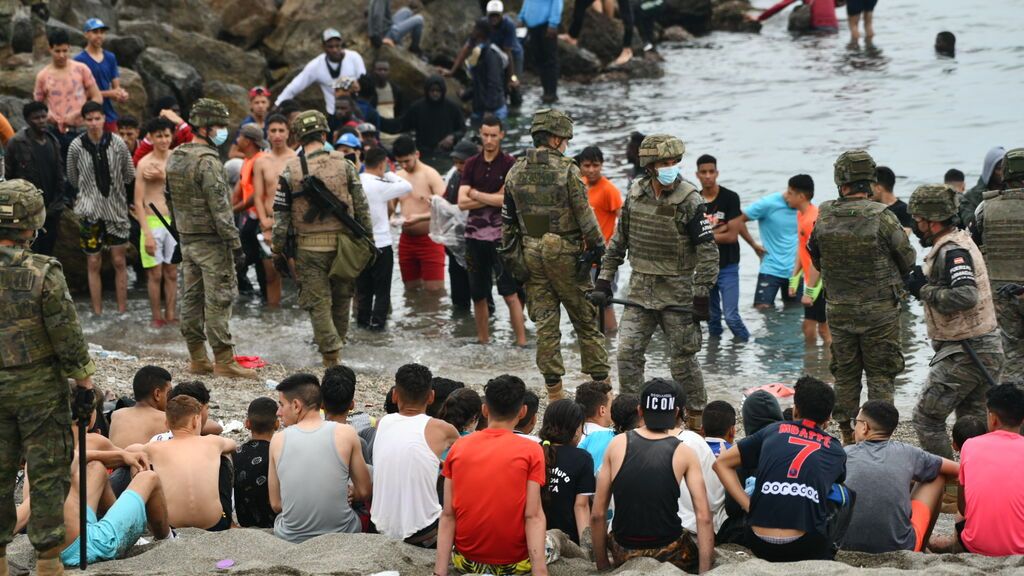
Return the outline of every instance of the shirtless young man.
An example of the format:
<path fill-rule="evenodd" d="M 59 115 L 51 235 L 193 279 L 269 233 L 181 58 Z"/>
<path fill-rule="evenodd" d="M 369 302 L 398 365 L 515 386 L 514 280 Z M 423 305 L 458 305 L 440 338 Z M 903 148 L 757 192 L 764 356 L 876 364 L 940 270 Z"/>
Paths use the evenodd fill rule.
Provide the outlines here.
<path fill-rule="evenodd" d="M 111 414 L 110 433 L 110 440 L 115 446 L 126 448 L 134 444 L 145 444 L 154 436 L 167 431 L 165 412 L 168 396 L 171 390 L 171 374 L 165 369 L 155 366 L 143 366 L 135 375 L 133 381 L 133 394 L 136 402 L 134 406 L 117 410 Z"/>
<path fill-rule="evenodd" d="M 232 454 L 236 448 L 236 441 L 218 436 L 201 436 L 202 420 L 202 407 L 198 401 L 188 396 L 182 395 L 171 399 L 167 405 L 166 414 L 168 426 L 174 434 L 173 438 L 163 442 L 151 442 L 142 447 L 164 487 L 170 525 L 176 528 L 191 527 L 204 528 L 210 531 L 218 531 L 231 528 L 231 509 L 230 490 L 225 500 L 220 493 L 221 456 Z"/>
<path fill-rule="evenodd" d="M 167 118 L 157 117 L 147 124 L 147 137 L 154 149 L 140 160 L 136 170 L 134 198 L 135 216 L 141 227 L 140 258 L 143 266 L 147 271 L 147 286 L 152 315 L 152 326 L 160 327 L 168 323 L 176 323 L 177 266 L 172 260 L 177 244 L 170 232 L 160 221 L 149 205 L 154 204 L 167 221 L 171 223 L 171 215 L 165 201 L 165 168 L 174 134 L 174 126 Z M 161 312 L 161 289 L 164 297 L 164 308 Z"/>
<path fill-rule="evenodd" d="M 271 239 L 274 220 L 273 204 L 280 175 L 288 161 L 296 156 L 296 152 L 288 146 L 289 134 L 289 127 L 287 119 L 278 113 L 267 118 L 267 139 L 272 149 L 256 160 L 253 170 L 253 200 L 265 241 Z M 267 285 L 267 305 L 271 307 L 280 307 L 282 284 L 280 276 L 274 267 L 272 259 L 264 259 L 263 263 Z"/>
<path fill-rule="evenodd" d="M 429 239 L 431 196 L 444 196 L 445 185 L 440 175 L 435 169 L 420 161 L 420 154 L 412 138 L 404 136 L 397 139 L 392 150 L 397 162 L 402 167 L 396 174 L 412 184 L 412 192 L 401 198 L 399 203 L 404 222 L 399 244 L 399 262 L 402 278 L 407 290 L 425 289 L 429 291 L 444 291 L 445 257 L 444 246 Z"/>

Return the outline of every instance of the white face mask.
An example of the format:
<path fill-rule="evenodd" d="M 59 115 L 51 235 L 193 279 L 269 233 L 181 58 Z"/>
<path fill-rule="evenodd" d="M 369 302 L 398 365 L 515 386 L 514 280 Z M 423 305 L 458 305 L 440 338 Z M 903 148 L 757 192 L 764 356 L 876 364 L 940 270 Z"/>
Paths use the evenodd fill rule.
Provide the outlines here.
<path fill-rule="evenodd" d="M 216 146 L 221 146 L 226 142 L 228 135 L 228 130 L 224 127 L 216 129 L 210 138 L 212 143 Z"/>
<path fill-rule="evenodd" d="M 672 166 L 659 168 L 657 170 L 657 179 L 661 185 L 670 185 L 678 178 L 680 171 L 680 166 L 678 163 Z"/>

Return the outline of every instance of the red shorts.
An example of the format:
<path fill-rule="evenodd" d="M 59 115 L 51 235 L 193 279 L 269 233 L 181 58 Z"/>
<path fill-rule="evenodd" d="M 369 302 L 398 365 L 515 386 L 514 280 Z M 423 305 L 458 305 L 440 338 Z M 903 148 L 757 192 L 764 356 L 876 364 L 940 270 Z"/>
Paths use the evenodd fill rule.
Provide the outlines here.
<path fill-rule="evenodd" d="M 911 516 L 910 520 L 915 532 L 915 552 L 922 552 L 924 543 L 923 540 L 931 519 L 931 509 L 923 502 L 915 500 L 911 500 Z"/>
<path fill-rule="evenodd" d="M 400 237 L 399 248 L 399 264 L 403 282 L 408 282 L 420 280 L 427 281 L 443 281 L 445 273 L 445 255 L 444 246 L 433 242 L 428 235 L 414 236 L 402 233 Z"/>

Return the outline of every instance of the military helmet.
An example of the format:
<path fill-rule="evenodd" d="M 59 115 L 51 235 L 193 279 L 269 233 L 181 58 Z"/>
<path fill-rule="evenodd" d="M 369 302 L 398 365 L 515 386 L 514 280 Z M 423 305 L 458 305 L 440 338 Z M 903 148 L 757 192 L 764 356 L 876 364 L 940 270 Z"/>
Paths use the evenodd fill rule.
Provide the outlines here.
<path fill-rule="evenodd" d="M 840 186 L 860 181 L 876 182 L 875 172 L 876 164 L 872 157 L 865 150 L 851 150 L 843 153 L 838 157 L 834 165 L 834 176 L 836 185 Z"/>
<path fill-rule="evenodd" d="M 37 230 L 43 227 L 46 216 L 45 203 L 42 192 L 31 183 L 22 179 L 14 179 L 0 182 L 0 228 Z"/>
<path fill-rule="evenodd" d="M 330 132 L 327 120 L 324 114 L 316 110 L 307 110 L 298 114 L 292 123 L 291 130 L 295 134 L 296 138 L 301 139 L 311 134 L 319 132 L 326 133 Z"/>
<path fill-rule="evenodd" d="M 685 151 L 685 145 L 680 139 L 670 135 L 658 134 L 645 137 L 641 143 L 639 149 L 639 162 L 642 167 L 646 167 L 653 163 L 666 160 L 673 160 L 680 161 Z"/>
<path fill-rule="evenodd" d="M 1003 182 L 1024 180 L 1024 148 L 1015 148 L 1006 152 L 1003 161 Z"/>
<path fill-rule="evenodd" d="M 944 185 L 933 184 L 919 186 L 912 194 L 909 204 L 909 212 L 913 216 L 936 222 L 943 222 L 952 218 L 958 214 L 959 196 L 955 191 Z"/>
<path fill-rule="evenodd" d="M 190 114 L 190 122 L 195 127 L 207 127 L 216 125 L 223 126 L 227 126 L 229 121 L 229 113 L 227 107 L 219 101 L 208 98 L 200 98 L 193 104 Z"/>
<path fill-rule="evenodd" d="M 569 139 L 573 138 L 573 121 L 566 113 L 553 109 L 540 109 L 535 112 L 532 120 L 531 133 L 546 132 L 558 137 Z"/>

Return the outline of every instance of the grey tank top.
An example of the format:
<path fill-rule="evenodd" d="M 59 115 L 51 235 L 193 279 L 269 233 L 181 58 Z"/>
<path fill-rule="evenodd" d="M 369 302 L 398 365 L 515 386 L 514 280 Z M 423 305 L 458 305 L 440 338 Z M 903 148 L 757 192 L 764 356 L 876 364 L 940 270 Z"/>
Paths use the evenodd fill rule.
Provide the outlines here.
<path fill-rule="evenodd" d="M 349 468 L 338 456 L 334 440 L 335 422 L 324 422 L 318 429 L 310 431 L 302 430 L 295 425 L 284 429 L 285 441 L 281 456 L 277 463 L 283 511 L 275 518 L 274 534 L 288 542 L 299 543 L 325 533 L 356 533 L 361 531 L 361 522 L 347 501 L 348 485 L 350 477 Z"/>

